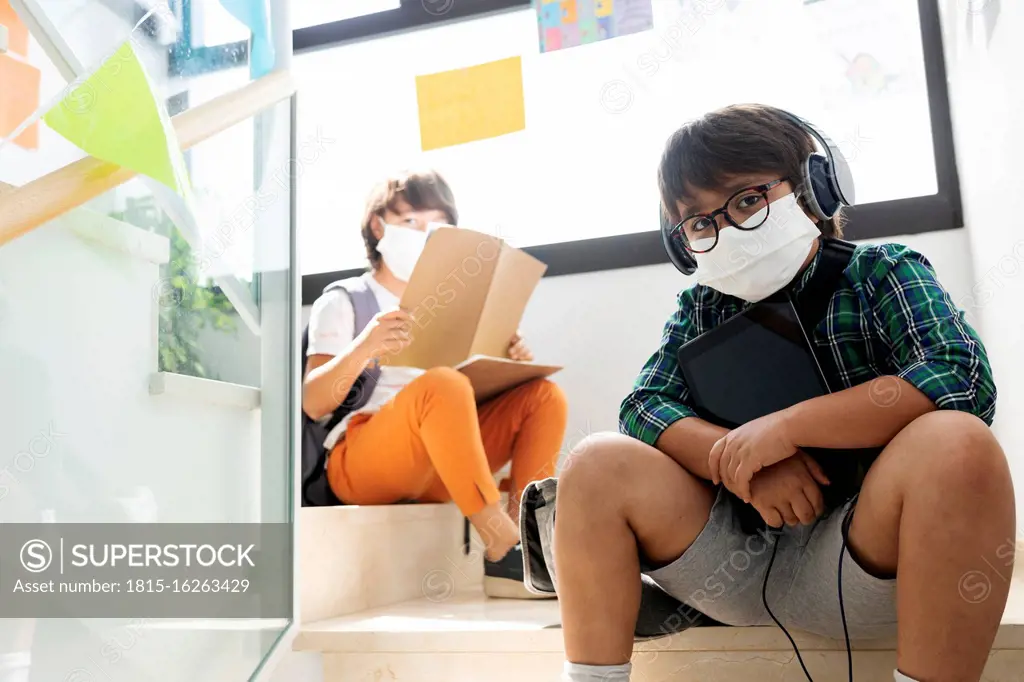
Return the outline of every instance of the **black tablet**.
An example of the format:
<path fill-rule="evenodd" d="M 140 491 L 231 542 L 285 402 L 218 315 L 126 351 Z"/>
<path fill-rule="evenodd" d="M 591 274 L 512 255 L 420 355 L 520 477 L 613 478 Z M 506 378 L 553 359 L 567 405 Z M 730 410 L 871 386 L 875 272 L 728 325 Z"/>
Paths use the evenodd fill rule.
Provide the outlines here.
<path fill-rule="evenodd" d="M 828 386 L 791 301 L 778 298 L 758 303 L 681 347 L 677 353 L 677 360 L 692 397 L 692 406 L 703 420 L 731 429 L 762 416 L 828 393 Z"/>

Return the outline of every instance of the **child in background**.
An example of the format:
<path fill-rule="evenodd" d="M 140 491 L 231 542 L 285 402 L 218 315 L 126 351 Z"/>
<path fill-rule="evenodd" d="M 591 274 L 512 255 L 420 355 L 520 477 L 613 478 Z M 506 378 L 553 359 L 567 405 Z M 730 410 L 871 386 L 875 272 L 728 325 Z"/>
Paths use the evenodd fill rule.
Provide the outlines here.
<path fill-rule="evenodd" d="M 311 310 L 302 408 L 311 419 L 342 417 L 323 443 L 328 452 L 327 477 L 333 494 L 346 503 L 369 505 L 409 501 L 438 502 L 453 501 L 474 526 L 485 544 L 485 592 L 492 597 L 535 598 L 524 586 L 518 519 L 520 495 L 527 483 L 553 475 L 567 420 L 567 401 L 558 386 L 546 380 L 533 380 L 477 406 L 468 378 L 456 370 L 444 367 L 426 370 L 388 366 L 377 368 L 374 360 L 408 345 L 413 319 L 397 306 L 426 241 L 428 224 L 457 224 L 458 215 L 450 188 L 438 173 L 430 172 L 402 173 L 381 182 L 370 194 L 361 227 L 371 270 L 362 277 L 328 286 Z M 511 460 L 511 485 L 507 509 L 500 508 L 500 493 L 492 475 Z M 509 340 L 509 358 L 529 362 L 533 355 L 518 335 Z"/>

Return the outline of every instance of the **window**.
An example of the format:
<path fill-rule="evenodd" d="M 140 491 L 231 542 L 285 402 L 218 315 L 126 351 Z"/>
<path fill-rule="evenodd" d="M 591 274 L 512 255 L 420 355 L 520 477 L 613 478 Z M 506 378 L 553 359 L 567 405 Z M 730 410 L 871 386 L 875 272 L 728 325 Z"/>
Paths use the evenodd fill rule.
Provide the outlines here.
<path fill-rule="evenodd" d="M 925 0 L 653 0 L 654 30 L 540 55 L 536 15 L 528 0 L 483 0 L 456 2 L 444 13 L 428 0 L 406 0 L 342 21 L 335 2 L 308 3 L 298 26 L 320 17 L 333 23 L 296 29 L 294 72 L 299 85 L 298 139 L 330 139 L 329 151 L 299 170 L 298 220 L 305 303 L 311 302 L 326 283 L 364 267 L 365 257 L 358 226 L 367 192 L 379 178 L 402 167 L 429 165 L 440 170 L 454 187 L 462 226 L 495 233 L 549 263 L 548 275 L 666 262 L 657 231 L 656 169 L 666 138 L 683 122 L 730 102 L 757 101 L 784 107 L 813 121 L 836 141 L 853 168 L 859 205 L 851 211 L 848 237 L 862 239 L 960 227 L 961 220 L 937 8 Z M 527 129 L 517 133 L 423 153 L 420 147 L 415 77 L 514 56 L 522 57 Z"/>
<path fill-rule="evenodd" d="M 397 10 L 400 6 L 400 0 L 305 0 L 292 6 L 293 28 L 299 29 L 343 20 L 368 15 L 387 10 Z"/>
<path fill-rule="evenodd" d="M 249 37 L 249 32 L 247 28 L 227 11 L 220 2 L 201 2 L 194 0 L 188 6 L 190 15 L 191 31 L 190 40 L 192 48 L 207 46 L 214 47 L 222 44 L 247 41 Z"/>
<path fill-rule="evenodd" d="M 169 52 L 168 71 L 171 77 L 183 78 L 248 65 L 248 42 L 250 34 L 247 27 L 230 14 L 218 0 L 169 0 L 169 6 L 180 26 Z"/>

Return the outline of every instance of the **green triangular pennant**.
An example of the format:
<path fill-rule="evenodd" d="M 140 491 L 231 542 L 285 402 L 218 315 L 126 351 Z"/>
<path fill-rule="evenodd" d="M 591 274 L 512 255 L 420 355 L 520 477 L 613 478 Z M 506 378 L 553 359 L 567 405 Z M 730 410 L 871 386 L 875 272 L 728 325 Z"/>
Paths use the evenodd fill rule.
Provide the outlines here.
<path fill-rule="evenodd" d="M 55 131 L 92 156 L 153 178 L 183 197 L 189 193 L 189 182 L 179 144 L 165 107 L 157 98 L 152 84 L 129 39 L 91 75 L 78 85 L 44 116 L 46 123 Z"/>

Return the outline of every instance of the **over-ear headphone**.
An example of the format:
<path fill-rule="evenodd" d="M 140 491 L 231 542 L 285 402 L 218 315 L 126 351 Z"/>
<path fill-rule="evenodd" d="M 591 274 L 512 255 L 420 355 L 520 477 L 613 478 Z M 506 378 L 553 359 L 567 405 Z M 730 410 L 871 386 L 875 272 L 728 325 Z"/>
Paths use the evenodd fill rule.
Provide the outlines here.
<path fill-rule="evenodd" d="M 776 111 L 796 124 L 816 141 L 821 150 L 810 153 L 802 166 L 801 197 L 810 211 L 820 220 L 828 220 L 835 216 L 843 206 L 854 206 L 855 198 L 852 172 L 846 160 L 838 148 L 824 132 L 809 122 L 787 111 L 776 109 Z M 691 275 L 697 270 L 697 262 L 693 255 L 684 248 L 678 239 L 673 239 L 672 231 L 675 225 L 670 222 L 663 208 L 659 207 L 661 232 L 663 244 L 673 265 L 685 275 Z"/>

